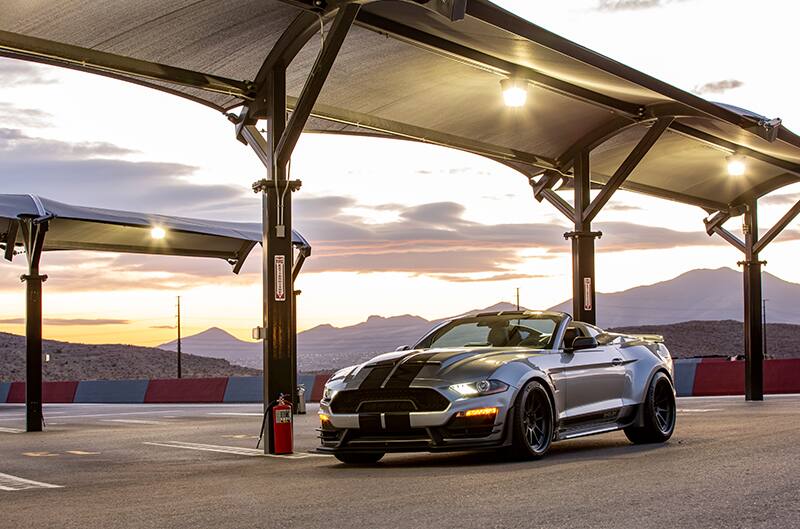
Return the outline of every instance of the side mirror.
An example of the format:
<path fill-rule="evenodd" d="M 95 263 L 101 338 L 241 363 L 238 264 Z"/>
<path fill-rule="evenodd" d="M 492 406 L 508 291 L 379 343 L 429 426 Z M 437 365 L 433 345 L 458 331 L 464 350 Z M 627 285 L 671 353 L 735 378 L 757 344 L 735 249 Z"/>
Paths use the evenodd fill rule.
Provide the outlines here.
<path fill-rule="evenodd" d="M 582 336 L 578 336 L 573 340 L 571 349 L 574 351 L 586 349 L 593 349 L 598 347 L 598 343 L 595 337 L 590 336 L 586 337 Z"/>
<path fill-rule="evenodd" d="M 406 351 L 411 349 L 411 346 L 409 345 L 401 345 L 394 350 L 397 351 Z"/>

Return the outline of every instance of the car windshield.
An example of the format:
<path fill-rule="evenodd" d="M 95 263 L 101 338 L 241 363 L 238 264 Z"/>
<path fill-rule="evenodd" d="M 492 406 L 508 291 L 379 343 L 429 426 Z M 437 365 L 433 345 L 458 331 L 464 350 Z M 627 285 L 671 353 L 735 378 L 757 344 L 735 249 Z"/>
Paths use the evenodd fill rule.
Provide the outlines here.
<path fill-rule="evenodd" d="M 460 318 L 437 329 L 421 340 L 416 348 L 469 347 L 527 347 L 537 349 L 551 348 L 554 334 L 561 320 L 560 315 L 548 314 L 516 314 L 512 315 L 491 315 Z"/>

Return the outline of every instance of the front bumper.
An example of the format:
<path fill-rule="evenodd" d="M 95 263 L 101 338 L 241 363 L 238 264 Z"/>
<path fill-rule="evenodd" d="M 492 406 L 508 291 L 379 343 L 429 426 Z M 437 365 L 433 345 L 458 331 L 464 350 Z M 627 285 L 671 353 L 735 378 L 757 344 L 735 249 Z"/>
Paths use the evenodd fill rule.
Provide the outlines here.
<path fill-rule="evenodd" d="M 331 419 L 317 430 L 321 443 L 318 451 L 326 453 L 359 452 L 427 452 L 488 449 L 504 446 L 508 437 L 507 428 L 512 390 L 491 396 L 453 400 L 445 411 L 436 412 L 332 414 L 328 405 L 321 402 L 320 412 Z M 498 407 L 498 414 L 487 418 L 472 418 L 458 417 L 458 412 L 485 407 Z"/>

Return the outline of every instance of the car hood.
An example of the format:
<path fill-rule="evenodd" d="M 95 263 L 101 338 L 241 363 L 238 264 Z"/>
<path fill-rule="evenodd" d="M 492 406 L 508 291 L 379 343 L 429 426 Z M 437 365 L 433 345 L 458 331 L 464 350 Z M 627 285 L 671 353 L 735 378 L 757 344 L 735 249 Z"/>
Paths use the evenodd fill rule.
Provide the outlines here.
<path fill-rule="evenodd" d="M 346 388 L 351 389 L 369 387 L 406 387 L 410 385 L 436 385 L 440 383 L 467 381 L 488 377 L 502 366 L 510 362 L 525 361 L 532 357 L 542 355 L 542 351 L 521 347 L 463 347 L 414 350 L 388 353 L 379 355 L 355 367 L 345 376 Z"/>

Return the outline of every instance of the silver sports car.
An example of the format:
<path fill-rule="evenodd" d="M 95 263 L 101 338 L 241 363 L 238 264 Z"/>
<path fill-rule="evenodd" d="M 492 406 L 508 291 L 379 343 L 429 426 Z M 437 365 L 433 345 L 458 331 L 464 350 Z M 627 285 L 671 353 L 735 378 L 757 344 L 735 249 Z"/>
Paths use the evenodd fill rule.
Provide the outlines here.
<path fill-rule="evenodd" d="M 553 441 L 623 429 L 632 443 L 665 442 L 675 429 L 676 411 L 672 358 L 660 337 L 613 334 L 588 324 L 574 321 L 567 313 L 544 311 L 482 313 L 446 321 L 424 336 L 413 348 L 402 347 L 396 352 L 380 355 L 367 362 L 337 371 L 327 383 L 319 408 L 321 451 L 334 454 L 341 462 L 359 464 L 376 462 L 387 452 L 499 449 L 524 459 L 544 456 Z"/>

